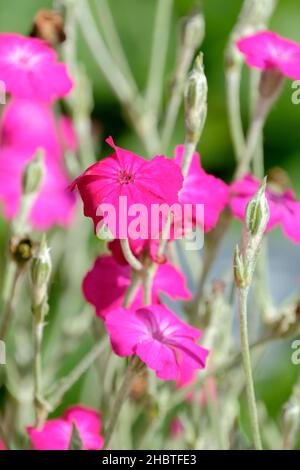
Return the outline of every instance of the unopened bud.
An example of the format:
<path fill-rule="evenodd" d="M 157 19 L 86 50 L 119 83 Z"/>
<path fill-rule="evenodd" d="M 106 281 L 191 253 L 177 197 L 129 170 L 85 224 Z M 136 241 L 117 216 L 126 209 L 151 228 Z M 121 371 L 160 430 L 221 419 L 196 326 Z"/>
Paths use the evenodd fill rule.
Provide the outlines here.
<path fill-rule="evenodd" d="M 265 192 L 266 188 L 266 179 L 265 177 L 261 186 L 258 191 L 253 198 L 247 205 L 245 217 L 245 221 L 247 232 L 253 236 L 260 234 L 262 235 L 265 231 L 268 223 L 270 214 L 269 207 Z"/>
<path fill-rule="evenodd" d="M 50 255 L 50 250 L 47 245 L 45 237 L 44 237 L 41 242 L 40 246 L 36 255 L 32 260 L 31 271 L 32 288 L 33 300 L 33 306 L 40 306 L 46 297 L 47 295 L 48 284 L 51 272 L 51 267 L 52 267 Z"/>
<path fill-rule="evenodd" d="M 181 35 L 183 45 L 188 48 L 195 49 L 200 46 L 203 40 L 205 33 L 205 22 L 203 14 L 198 11 L 193 13 L 187 17 L 183 19 Z"/>
<path fill-rule="evenodd" d="M 44 175 L 44 161 L 43 163 L 44 155 L 44 151 L 40 148 L 36 153 L 34 159 L 29 162 L 26 166 L 23 173 L 22 183 L 23 195 L 27 195 L 35 193 L 40 189 L 43 179 Z"/>
<path fill-rule="evenodd" d="M 242 253 L 241 253 L 238 245 L 237 244 L 234 253 L 233 268 L 234 274 L 234 278 L 236 287 L 242 289 L 247 287 L 249 283 L 249 279 L 247 265 L 244 258 Z"/>
<path fill-rule="evenodd" d="M 207 81 L 204 71 L 203 62 L 203 55 L 201 52 L 194 62 L 194 66 L 189 76 L 188 77 L 185 92 L 185 114 L 186 136 L 186 142 L 197 144 L 203 129 L 206 120 L 207 110 L 207 94 L 208 90 Z"/>

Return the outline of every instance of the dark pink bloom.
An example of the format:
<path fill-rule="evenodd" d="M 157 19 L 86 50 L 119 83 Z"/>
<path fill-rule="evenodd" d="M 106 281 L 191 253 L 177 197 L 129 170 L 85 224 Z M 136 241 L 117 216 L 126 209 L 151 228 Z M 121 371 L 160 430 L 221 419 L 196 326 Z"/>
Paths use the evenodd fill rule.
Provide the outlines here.
<path fill-rule="evenodd" d="M 127 289 L 131 282 L 131 269 L 129 265 L 121 265 L 111 256 L 105 255 L 97 258 L 91 270 L 86 275 L 83 281 L 83 292 L 86 300 L 94 306 L 98 316 L 105 318 L 109 311 L 121 306 Z M 152 303 L 159 303 L 159 294 L 162 293 L 175 300 L 177 299 L 188 300 L 192 297 L 186 286 L 185 276 L 173 266 L 169 262 L 158 266 L 153 282 L 152 295 Z M 142 288 L 139 288 L 133 301 L 131 307 L 137 308 L 142 305 Z"/>
<path fill-rule="evenodd" d="M 45 162 L 45 174 L 41 189 L 34 203 L 30 216 L 30 222 L 35 229 L 42 230 L 46 230 L 50 228 L 54 225 L 66 226 L 71 222 L 75 205 L 75 199 L 73 194 L 68 191 L 68 179 L 64 171 L 59 164 L 52 161 L 46 157 Z M 4 216 L 8 219 L 14 218 L 17 214 L 19 209 L 21 192 L 22 173 L 26 164 L 32 159 L 33 154 L 24 149 L 13 147 L 0 149 L 0 205 L 3 204 L 4 208 Z"/>
<path fill-rule="evenodd" d="M 112 347 L 115 353 L 122 357 L 136 355 L 151 369 L 155 371 L 157 376 L 161 379 L 168 380 L 177 380 L 183 368 L 193 369 L 201 369 L 205 367 L 208 351 L 197 344 L 196 342 L 201 336 L 201 331 L 185 323 L 181 320 L 171 311 L 165 307 L 160 305 L 152 305 L 152 306 L 141 308 L 137 310 L 120 308 L 113 310 L 106 315 L 105 322 L 106 327 L 110 336 Z"/>
<path fill-rule="evenodd" d="M 0 36 L 0 78 L 5 84 L 7 92 L 16 97 L 49 102 L 66 95 L 72 89 L 72 82 L 69 76 L 65 65 L 58 62 L 56 52 L 43 41 L 39 39 L 26 37 L 18 34 L 8 33 L 2 33 Z"/>
<path fill-rule="evenodd" d="M 72 433 L 73 422 L 78 431 L 85 450 L 100 450 L 103 445 L 103 439 L 101 435 L 101 423 L 100 416 L 97 411 L 83 406 L 78 405 L 68 409 L 61 418 L 59 418 L 48 420 L 40 430 L 32 427 L 28 427 L 27 430 L 34 450 L 68 450 Z"/>
<path fill-rule="evenodd" d="M 128 209 L 135 204 L 141 204 L 146 209 L 148 220 L 148 229 L 146 235 L 150 234 L 151 222 L 151 205 L 156 204 L 172 204 L 178 202 L 178 193 L 181 188 L 183 179 L 180 168 L 172 161 L 162 156 L 158 156 L 149 161 L 129 151 L 116 146 L 111 137 L 106 141 L 114 148 L 115 153 L 88 168 L 85 172 L 74 181 L 73 187 L 77 186 L 84 204 L 84 214 L 94 220 L 96 234 L 98 222 L 102 219 L 101 214 L 97 214 L 97 210 L 101 204 L 109 204 L 115 208 L 116 213 L 117 227 L 109 226 L 111 232 L 117 238 L 128 238 L 128 226 L 137 216 L 128 216 L 124 234 L 120 237 L 119 222 L 124 215 L 119 209 L 120 196 L 124 196 Z M 149 236 L 143 238 L 151 238 Z"/>
<path fill-rule="evenodd" d="M 270 212 L 270 217 L 267 230 L 271 230 L 275 226 L 280 225 L 286 237 L 296 243 L 300 243 L 300 203 L 296 199 L 294 191 L 291 188 L 284 191 L 277 191 L 268 185 L 266 192 L 266 196 L 269 204 Z M 230 205 L 233 215 L 241 220 L 244 220 L 245 210 L 248 203 L 257 191 L 260 185 L 260 181 L 251 175 L 247 175 L 242 179 L 231 184 L 231 198 Z"/>
<path fill-rule="evenodd" d="M 243 38 L 237 41 L 237 46 L 242 53 L 244 54 L 246 63 L 251 67 L 254 67 L 263 70 L 272 69 L 276 69 L 283 75 L 296 80 L 300 79 L 300 45 L 292 40 L 283 37 L 271 31 L 262 31 Z"/>
<path fill-rule="evenodd" d="M 182 204 L 193 204 L 193 222 L 202 227 L 204 226 L 205 233 L 213 228 L 214 228 L 222 211 L 223 211 L 229 200 L 229 188 L 223 181 L 211 175 L 206 173 L 200 165 L 200 158 L 199 154 L 195 152 L 187 175 L 184 181 L 183 186 L 179 194 L 179 199 Z M 184 151 L 184 145 L 178 145 L 175 150 L 175 161 L 179 166 L 181 165 Z M 197 217 L 195 209 L 196 204 L 202 204 L 204 207 L 204 223 L 201 215 Z"/>
<path fill-rule="evenodd" d="M 77 142 L 75 133 L 70 119 L 64 116 L 58 118 L 57 123 L 50 105 L 37 101 L 21 99 L 12 99 L 4 108 L 1 125 L 1 144 L 3 147 L 10 146 L 25 148 L 33 153 L 40 147 L 43 147 L 51 157 L 51 159 L 62 159 L 63 155 L 63 150 L 68 149 L 75 151 L 77 147 Z"/>

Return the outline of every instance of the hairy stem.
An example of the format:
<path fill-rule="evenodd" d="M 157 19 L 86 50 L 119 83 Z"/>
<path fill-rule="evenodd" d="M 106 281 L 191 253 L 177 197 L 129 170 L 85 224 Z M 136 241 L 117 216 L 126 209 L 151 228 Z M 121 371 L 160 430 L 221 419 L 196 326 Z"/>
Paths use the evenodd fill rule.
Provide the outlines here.
<path fill-rule="evenodd" d="M 239 161 L 242 157 L 244 153 L 245 147 L 245 140 L 242 123 L 241 117 L 240 102 L 240 92 L 241 70 L 241 65 L 235 65 L 227 68 L 225 76 L 226 76 L 226 86 L 227 108 L 231 136 L 236 160 Z"/>
<path fill-rule="evenodd" d="M 249 288 L 240 288 L 238 291 L 238 304 L 240 323 L 240 332 L 242 353 L 243 363 L 246 380 L 246 387 L 248 406 L 254 445 L 256 450 L 262 450 L 262 446 L 259 428 L 258 418 L 255 394 L 251 363 L 250 354 L 248 335 L 247 306 L 247 303 Z"/>
<path fill-rule="evenodd" d="M 161 98 L 164 80 L 163 80 L 164 70 L 168 45 L 173 0 L 158 0 L 155 21 L 153 38 L 153 42 L 148 80 L 146 92 L 146 101 L 151 108 L 154 115 L 157 117 L 160 109 Z"/>
<path fill-rule="evenodd" d="M 136 356 L 132 356 L 130 360 L 120 388 L 116 395 L 112 409 L 112 411 L 108 425 L 104 433 L 104 450 L 109 446 L 116 424 L 122 408 L 129 394 L 131 385 L 137 373 L 139 362 L 139 358 Z"/>

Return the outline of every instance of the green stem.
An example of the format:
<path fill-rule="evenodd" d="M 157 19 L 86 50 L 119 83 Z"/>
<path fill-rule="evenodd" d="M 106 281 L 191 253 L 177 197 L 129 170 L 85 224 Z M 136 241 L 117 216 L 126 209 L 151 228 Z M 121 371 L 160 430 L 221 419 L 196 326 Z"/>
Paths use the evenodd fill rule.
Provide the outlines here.
<path fill-rule="evenodd" d="M 103 75 L 124 108 L 133 128 L 143 143 L 148 154 L 152 155 L 156 153 L 160 146 L 160 141 L 153 117 L 145 108 L 143 100 L 131 86 L 127 79 L 112 58 L 110 53 L 105 44 L 102 37 L 99 32 L 86 2 L 78 1 L 77 20 L 81 27 L 82 33 L 93 56 Z"/>
<path fill-rule="evenodd" d="M 6 338 L 12 317 L 13 313 L 13 307 L 18 281 L 21 273 L 21 269 L 17 267 L 16 263 L 12 260 L 9 260 L 8 265 L 6 271 L 6 276 L 4 280 L 4 284 L 3 299 L 4 304 L 2 316 L 2 321 L 0 331 L 0 339 L 3 340 Z"/>
<path fill-rule="evenodd" d="M 137 86 L 135 80 L 133 76 L 127 59 L 117 30 L 115 24 L 109 5 L 107 0 L 94 0 L 94 2 L 98 16 L 99 21 L 105 40 L 116 63 L 118 63 L 130 85 L 133 89 L 137 90 Z"/>
<path fill-rule="evenodd" d="M 256 450 L 262 450 L 262 446 L 259 428 L 258 417 L 256 403 L 254 384 L 253 380 L 249 346 L 248 333 L 247 310 L 247 304 L 249 288 L 240 288 L 238 291 L 238 303 L 240 323 L 240 332 L 242 353 L 243 363 L 246 381 L 246 387 L 248 406 L 250 418 L 252 433 L 254 444 Z"/>
<path fill-rule="evenodd" d="M 107 345 L 107 341 L 102 341 L 101 344 L 97 343 L 70 373 L 70 374 L 58 381 L 52 394 L 53 398 L 49 400 L 52 404 L 52 409 L 57 408 L 60 404 L 65 395 L 73 386 L 80 378 L 90 367 L 103 352 Z"/>
<path fill-rule="evenodd" d="M 245 147 L 245 140 L 242 122 L 241 118 L 240 99 L 241 65 L 236 65 L 227 68 L 226 73 L 226 85 L 227 107 L 229 122 L 230 131 L 235 155 L 236 160 L 239 161 L 242 157 L 244 153 Z"/>
<path fill-rule="evenodd" d="M 139 358 L 136 356 L 132 356 L 130 360 L 120 388 L 116 395 L 112 409 L 112 411 L 108 425 L 104 433 L 104 444 L 103 448 L 106 449 L 109 445 L 111 439 L 121 410 L 129 394 L 131 385 L 133 381 L 136 376 L 139 363 Z"/>
<path fill-rule="evenodd" d="M 125 258 L 128 263 L 133 269 L 137 271 L 141 271 L 143 269 L 143 265 L 134 255 L 130 247 L 130 245 L 128 240 L 127 238 L 125 239 L 121 239 L 120 242 L 123 254 Z"/>
<path fill-rule="evenodd" d="M 172 12 L 172 8 L 173 0 L 158 0 L 155 18 L 152 52 L 151 55 L 150 68 L 146 92 L 146 101 L 151 108 L 154 116 L 158 115 L 160 107 L 163 84 L 164 73 L 170 28 L 170 24 Z"/>

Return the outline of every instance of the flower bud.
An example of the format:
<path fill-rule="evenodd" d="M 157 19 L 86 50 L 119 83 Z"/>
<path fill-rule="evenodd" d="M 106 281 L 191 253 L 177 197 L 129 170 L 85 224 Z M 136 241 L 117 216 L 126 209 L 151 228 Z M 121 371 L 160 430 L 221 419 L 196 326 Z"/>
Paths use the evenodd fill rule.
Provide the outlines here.
<path fill-rule="evenodd" d="M 48 284 L 51 272 L 51 266 L 52 268 L 51 260 L 49 252 L 50 250 L 47 245 L 45 237 L 43 237 L 38 251 L 35 257 L 33 258 L 31 268 L 32 291 L 33 301 L 33 306 L 40 306 L 46 297 L 47 293 Z"/>
<path fill-rule="evenodd" d="M 182 25 L 181 37 L 183 46 L 188 48 L 195 49 L 200 46 L 203 40 L 205 33 L 205 24 L 204 17 L 201 11 L 196 11 L 184 19 Z"/>
<path fill-rule="evenodd" d="M 203 55 L 201 52 L 194 62 L 194 66 L 189 76 L 188 77 L 185 92 L 185 114 L 186 136 L 186 142 L 197 144 L 205 123 L 207 112 L 207 94 L 208 90 L 207 81 L 204 71 L 203 62 Z"/>
<path fill-rule="evenodd" d="M 233 267 L 234 273 L 234 278 L 237 289 L 238 288 L 242 289 L 247 287 L 249 282 L 248 281 L 249 276 L 248 275 L 248 271 L 246 263 L 242 254 L 241 253 L 238 245 L 237 244 L 234 253 Z"/>
<path fill-rule="evenodd" d="M 250 235 L 255 236 L 258 234 L 262 234 L 265 232 L 269 219 L 270 214 L 269 207 L 265 192 L 266 188 L 266 179 L 265 177 L 261 186 L 258 191 L 253 198 L 248 204 L 246 209 L 245 220 L 246 227 L 247 231 Z"/>
<path fill-rule="evenodd" d="M 44 155 L 44 151 L 40 148 L 36 153 L 34 159 L 29 162 L 26 166 L 23 173 L 22 182 L 23 195 L 27 195 L 35 193 L 40 189 L 44 175 L 44 165 L 43 161 Z"/>

